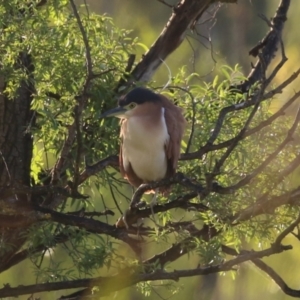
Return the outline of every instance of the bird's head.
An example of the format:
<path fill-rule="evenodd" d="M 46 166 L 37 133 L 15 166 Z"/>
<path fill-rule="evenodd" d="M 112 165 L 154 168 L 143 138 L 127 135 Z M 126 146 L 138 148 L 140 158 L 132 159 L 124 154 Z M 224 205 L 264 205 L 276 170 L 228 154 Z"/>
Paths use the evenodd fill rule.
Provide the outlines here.
<path fill-rule="evenodd" d="M 133 115 L 136 110 L 139 106 L 144 106 L 148 104 L 146 103 L 156 103 L 161 101 L 161 99 L 159 95 L 146 88 L 139 87 L 134 89 L 124 96 L 121 97 L 118 102 L 119 106 L 108 111 L 104 113 L 100 116 L 100 118 L 111 117 L 117 117 L 122 119 L 124 118 L 126 119 Z"/>

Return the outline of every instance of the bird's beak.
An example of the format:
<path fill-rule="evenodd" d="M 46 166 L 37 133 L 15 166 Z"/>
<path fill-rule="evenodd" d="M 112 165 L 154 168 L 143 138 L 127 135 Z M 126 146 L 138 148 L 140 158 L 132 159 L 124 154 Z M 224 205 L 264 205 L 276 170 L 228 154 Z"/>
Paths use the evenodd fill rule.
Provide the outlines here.
<path fill-rule="evenodd" d="M 108 117 L 113 117 L 124 118 L 127 111 L 125 108 L 121 107 L 117 107 L 112 109 L 108 111 L 107 111 L 98 117 L 100 118 L 100 119 Z"/>

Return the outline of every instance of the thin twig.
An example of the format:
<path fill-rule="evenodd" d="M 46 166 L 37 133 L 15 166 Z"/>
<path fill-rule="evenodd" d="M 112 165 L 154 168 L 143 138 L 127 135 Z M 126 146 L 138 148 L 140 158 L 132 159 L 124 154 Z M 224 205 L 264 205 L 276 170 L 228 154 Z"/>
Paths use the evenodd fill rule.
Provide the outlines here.
<path fill-rule="evenodd" d="M 260 164 L 262 165 L 259 166 L 249 174 L 247 175 L 241 180 L 235 184 L 227 188 L 231 190 L 236 190 L 247 184 L 255 177 L 265 169 L 271 161 L 275 159 L 275 158 L 284 148 L 287 144 L 293 140 L 293 135 L 297 127 L 300 120 L 300 108 L 297 113 L 297 115 L 294 122 L 292 126 L 288 132 L 286 137 L 284 140 L 277 148 L 273 153 L 269 155 L 265 161 Z"/>
<path fill-rule="evenodd" d="M 91 48 L 89 44 L 86 32 L 84 28 L 80 17 L 78 13 L 77 8 L 73 0 L 70 0 L 71 8 L 72 6 L 73 13 L 77 21 L 78 26 L 80 30 L 83 40 L 85 48 L 86 54 L 85 52 L 86 62 L 86 68 L 87 70 L 86 81 L 84 85 L 83 92 L 84 93 L 86 92 L 88 87 L 89 81 L 92 78 L 93 74 L 92 68 L 92 64 L 91 51 L 90 53 Z"/>
<path fill-rule="evenodd" d="M 300 221 L 300 214 L 299 212 L 297 219 L 292 223 L 284 230 L 278 235 L 276 239 L 274 244 L 278 246 L 281 244 L 283 239 L 290 233 L 294 230 L 297 225 L 299 225 Z"/>

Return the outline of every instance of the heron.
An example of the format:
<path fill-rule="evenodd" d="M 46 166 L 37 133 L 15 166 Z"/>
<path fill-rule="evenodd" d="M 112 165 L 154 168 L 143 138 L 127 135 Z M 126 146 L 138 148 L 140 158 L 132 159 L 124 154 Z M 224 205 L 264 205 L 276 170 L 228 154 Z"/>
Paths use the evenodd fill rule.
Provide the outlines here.
<path fill-rule="evenodd" d="M 119 159 L 119 163 L 121 175 L 135 188 L 139 187 L 143 183 L 149 183 L 173 176 L 175 175 L 178 162 L 180 156 L 181 142 L 183 136 L 186 123 L 182 110 L 166 97 L 149 89 L 142 87 L 136 87 L 128 93 L 120 98 L 118 102 L 118 107 L 109 110 L 100 116 L 100 118 L 111 117 L 113 116 L 121 119 L 120 124 L 120 135 L 121 141 Z M 149 191 L 156 194 L 156 191 Z"/>

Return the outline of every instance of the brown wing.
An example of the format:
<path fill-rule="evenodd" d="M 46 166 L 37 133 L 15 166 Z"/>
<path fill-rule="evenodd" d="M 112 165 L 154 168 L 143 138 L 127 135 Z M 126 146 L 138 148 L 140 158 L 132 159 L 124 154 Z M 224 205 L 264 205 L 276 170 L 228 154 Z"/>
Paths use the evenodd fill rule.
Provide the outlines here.
<path fill-rule="evenodd" d="M 121 140 L 119 156 L 119 162 L 120 172 L 123 177 L 124 178 L 133 186 L 137 188 L 138 187 L 143 183 L 142 179 L 139 178 L 135 173 L 132 168 L 131 164 L 129 162 L 128 166 L 124 167 L 123 160 L 123 156 L 122 149 L 123 145 L 122 138 L 124 130 L 125 125 L 126 127 L 126 122 L 127 121 L 123 120 L 121 122 L 121 130 L 120 134 Z"/>
<path fill-rule="evenodd" d="M 186 121 L 184 117 L 180 108 L 175 105 L 168 99 L 162 95 L 161 96 L 163 102 L 163 106 L 165 109 L 165 115 L 166 123 L 168 131 L 170 138 L 166 145 L 166 153 L 168 160 L 168 167 L 167 176 L 173 176 L 176 172 L 178 160 L 180 156 L 181 140 L 182 140 L 186 124 Z"/>

